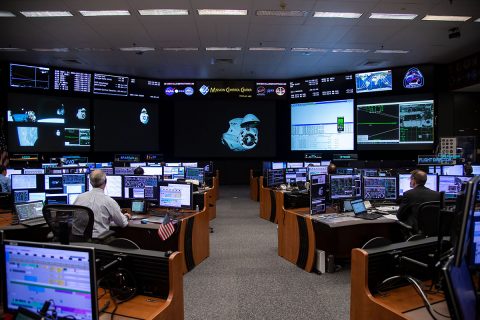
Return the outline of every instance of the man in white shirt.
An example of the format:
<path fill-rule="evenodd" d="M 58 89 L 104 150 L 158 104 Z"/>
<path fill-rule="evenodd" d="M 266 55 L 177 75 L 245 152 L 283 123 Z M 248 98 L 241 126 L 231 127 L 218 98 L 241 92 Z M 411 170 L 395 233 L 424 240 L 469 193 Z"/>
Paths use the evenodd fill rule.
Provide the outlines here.
<path fill-rule="evenodd" d="M 89 191 L 79 195 L 73 204 L 89 207 L 94 213 L 94 217 L 93 238 L 97 238 L 101 234 L 109 230 L 112 220 L 117 226 L 125 227 L 128 225 L 128 221 L 131 217 L 128 213 L 123 214 L 118 203 L 109 196 L 104 193 L 104 191 L 107 181 L 106 174 L 100 170 L 95 170 L 90 173 L 90 183 L 93 188 Z"/>

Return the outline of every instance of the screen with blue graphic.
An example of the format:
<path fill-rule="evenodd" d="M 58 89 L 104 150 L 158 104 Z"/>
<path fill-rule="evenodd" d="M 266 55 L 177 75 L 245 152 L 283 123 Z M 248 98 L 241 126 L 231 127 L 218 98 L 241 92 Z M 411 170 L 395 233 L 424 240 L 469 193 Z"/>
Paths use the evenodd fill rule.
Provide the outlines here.
<path fill-rule="evenodd" d="M 359 93 L 374 92 L 392 90 L 392 85 L 393 81 L 392 76 L 392 70 L 384 70 L 382 71 L 378 71 L 359 73 L 355 74 L 356 92 Z"/>
<path fill-rule="evenodd" d="M 266 157 L 275 156 L 276 148 L 276 102 L 267 100 L 260 101 L 242 100 L 207 100 L 190 100 L 176 101 L 174 109 L 174 140 L 175 156 L 180 158 L 205 157 Z"/>
<path fill-rule="evenodd" d="M 163 91 L 165 96 L 170 97 L 189 97 L 194 96 L 195 90 L 195 83 L 193 82 L 164 82 L 163 85 Z"/>
<path fill-rule="evenodd" d="M 353 99 L 339 100 L 291 104 L 291 150 L 295 151 L 306 150 L 354 150 L 354 112 Z"/>

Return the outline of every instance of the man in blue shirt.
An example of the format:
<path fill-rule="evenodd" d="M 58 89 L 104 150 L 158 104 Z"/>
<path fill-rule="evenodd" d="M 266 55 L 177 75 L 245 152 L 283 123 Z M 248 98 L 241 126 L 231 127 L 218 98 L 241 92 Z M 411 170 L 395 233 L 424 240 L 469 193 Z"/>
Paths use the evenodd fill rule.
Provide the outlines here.
<path fill-rule="evenodd" d="M 7 193 L 11 192 L 10 178 L 6 177 L 7 173 L 7 169 L 5 166 L 1 165 L 0 166 L 0 192 Z"/>

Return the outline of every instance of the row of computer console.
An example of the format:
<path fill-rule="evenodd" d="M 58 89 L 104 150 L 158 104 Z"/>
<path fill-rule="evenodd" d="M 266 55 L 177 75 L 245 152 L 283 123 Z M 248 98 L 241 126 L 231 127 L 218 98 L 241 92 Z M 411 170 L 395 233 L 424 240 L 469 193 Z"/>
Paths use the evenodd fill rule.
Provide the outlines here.
<path fill-rule="evenodd" d="M 322 174 L 326 176 L 325 180 L 329 187 L 329 195 L 332 200 L 363 197 L 368 200 L 383 200 L 394 201 L 405 192 L 411 189 L 410 184 L 411 173 L 402 173 L 395 176 L 366 176 L 359 174 L 331 174 L 327 175 L 325 171 L 318 172 L 316 167 L 307 167 L 309 168 L 279 169 L 269 169 L 265 171 L 264 184 L 267 187 L 276 187 L 284 185 L 295 185 L 301 187 L 305 186 L 307 181 L 311 181 L 313 175 Z M 465 176 L 452 176 L 446 175 L 428 174 L 427 177 L 426 187 L 434 191 L 445 192 L 445 200 L 455 200 L 458 193 L 461 189 L 462 183 L 471 179 L 473 177 Z"/>
<path fill-rule="evenodd" d="M 79 244 L 73 246 L 8 240 L 4 240 L 1 246 L 1 282 L 3 286 L 3 308 L 6 313 L 17 314 L 16 319 L 74 319 L 93 320 L 99 318 L 99 311 L 106 309 L 107 305 L 99 305 L 99 295 L 108 290 L 110 294 L 117 302 L 127 300 L 137 294 L 149 295 L 153 298 L 167 299 L 169 295 L 169 261 L 164 252 L 141 250 L 129 250 L 91 243 Z"/>
<path fill-rule="evenodd" d="M 171 201 L 173 206 L 190 209 L 192 204 L 191 200 L 194 184 L 199 184 L 198 176 L 191 175 L 187 177 L 183 175 L 171 177 L 165 180 L 165 176 L 149 175 L 107 175 L 107 181 L 105 189 L 105 193 L 113 198 L 120 199 L 143 199 L 160 201 L 160 203 L 166 205 Z M 13 203 L 41 200 L 48 204 L 73 204 L 78 195 L 91 189 L 92 188 L 89 180 L 89 175 L 85 173 L 73 173 L 69 174 L 14 174 L 10 175 Z M 171 192 L 172 187 L 178 192 Z M 200 181 L 203 183 L 203 172 Z M 201 168 L 190 168 L 202 170 Z"/>

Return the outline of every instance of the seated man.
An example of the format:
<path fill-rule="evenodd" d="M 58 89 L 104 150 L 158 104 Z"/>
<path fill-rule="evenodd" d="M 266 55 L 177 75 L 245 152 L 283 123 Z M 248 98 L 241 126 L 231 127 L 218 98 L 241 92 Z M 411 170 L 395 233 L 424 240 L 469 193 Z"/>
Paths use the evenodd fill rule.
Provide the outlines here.
<path fill-rule="evenodd" d="M 74 203 L 74 204 L 88 207 L 94 212 L 94 218 L 95 218 L 93 230 L 93 238 L 97 238 L 101 234 L 109 230 L 110 222 L 113 221 L 117 226 L 126 227 L 128 224 L 128 220 L 132 217 L 128 214 L 123 214 L 118 203 L 109 196 L 104 193 L 104 191 L 107 181 L 106 174 L 100 170 L 95 170 L 90 173 L 90 184 L 92 185 L 93 189 L 78 196 Z"/>
<path fill-rule="evenodd" d="M 10 179 L 11 178 L 6 177 L 7 173 L 7 169 L 5 166 L 1 165 L 0 166 L 0 192 L 4 193 L 8 193 L 11 192 Z"/>
<path fill-rule="evenodd" d="M 397 214 L 397 218 L 401 221 L 413 227 L 414 232 L 418 232 L 418 223 L 417 219 L 418 211 L 418 206 L 422 203 L 432 201 L 440 201 L 440 193 L 425 187 L 427 180 L 427 174 L 420 170 L 415 170 L 411 172 L 410 182 L 410 186 L 412 189 L 407 191 L 403 194 Z"/>

